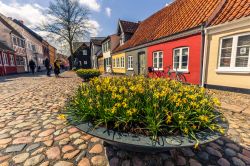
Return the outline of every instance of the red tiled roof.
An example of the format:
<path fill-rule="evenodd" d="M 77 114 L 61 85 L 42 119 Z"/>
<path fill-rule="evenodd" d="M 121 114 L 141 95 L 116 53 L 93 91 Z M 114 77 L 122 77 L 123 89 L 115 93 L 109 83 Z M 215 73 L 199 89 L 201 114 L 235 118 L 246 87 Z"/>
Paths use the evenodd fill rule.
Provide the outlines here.
<path fill-rule="evenodd" d="M 211 25 L 216 25 L 221 24 L 227 22 L 228 22 L 241 18 L 245 17 L 250 16 L 250 1 L 248 0 L 228 0 L 227 2 L 221 10 L 219 14 L 217 16 L 211 23 Z"/>
<path fill-rule="evenodd" d="M 159 39 L 165 37 L 197 27 L 208 21 L 213 15 L 216 10 L 223 0 L 176 0 L 176 1 L 151 16 L 142 22 L 140 24 L 137 30 L 131 39 L 123 45 L 117 48 L 115 51 L 121 51 L 133 47 L 137 46 Z M 244 16 L 248 16 L 250 12 L 249 4 L 249 0 L 227 0 L 225 5 L 223 7 L 220 14 L 211 22 L 212 25 L 219 24 L 237 18 Z"/>
<path fill-rule="evenodd" d="M 135 32 L 137 29 L 139 25 L 139 23 L 132 22 L 128 21 L 120 20 L 121 25 L 124 32 L 127 33 L 131 33 L 131 34 L 135 33 Z"/>

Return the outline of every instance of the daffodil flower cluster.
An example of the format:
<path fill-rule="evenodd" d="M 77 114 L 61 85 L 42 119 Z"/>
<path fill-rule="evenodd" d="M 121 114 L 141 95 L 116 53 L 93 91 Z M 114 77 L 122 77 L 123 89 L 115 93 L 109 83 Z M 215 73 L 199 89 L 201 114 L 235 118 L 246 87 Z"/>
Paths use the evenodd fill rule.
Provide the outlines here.
<path fill-rule="evenodd" d="M 217 115 L 214 111 L 220 104 L 219 100 L 215 98 L 204 89 L 194 85 L 186 85 L 172 80 L 164 79 L 152 79 L 138 76 L 140 77 L 117 77 L 113 78 L 109 77 L 103 78 L 97 78 L 91 79 L 89 83 L 83 83 L 80 87 L 76 95 L 69 105 L 69 114 L 77 121 L 90 121 L 95 124 L 104 126 L 116 130 L 130 132 L 139 132 L 139 134 L 146 134 L 156 138 L 161 135 L 172 134 L 183 134 L 189 136 L 193 136 L 198 132 L 202 130 L 209 129 L 215 131 L 224 132 L 222 128 L 214 121 Z"/>

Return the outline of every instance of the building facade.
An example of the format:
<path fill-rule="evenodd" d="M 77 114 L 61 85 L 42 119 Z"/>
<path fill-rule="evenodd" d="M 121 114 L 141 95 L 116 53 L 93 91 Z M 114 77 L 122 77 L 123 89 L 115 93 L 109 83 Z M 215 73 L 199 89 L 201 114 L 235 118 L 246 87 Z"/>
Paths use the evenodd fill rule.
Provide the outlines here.
<path fill-rule="evenodd" d="M 107 38 L 103 40 L 102 45 L 102 50 L 104 61 L 104 68 L 105 72 L 109 72 L 108 73 L 112 72 L 112 55 L 111 55 L 114 50 L 118 47 L 120 41 L 120 37 L 115 34 L 113 35 L 111 35 L 107 37 Z"/>
<path fill-rule="evenodd" d="M 200 33 L 191 36 L 187 36 L 183 38 L 179 38 L 163 43 L 151 46 L 148 47 L 148 67 L 152 67 L 156 71 L 163 71 L 167 74 L 169 69 L 174 73 L 176 70 L 184 75 L 188 83 L 200 85 L 201 65 L 201 49 L 202 37 Z"/>
<path fill-rule="evenodd" d="M 97 69 L 98 67 L 98 56 L 100 53 L 101 50 L 102 52 L 102 41 L 106 38 L 102 37 L 93 37 L 95 38 L 91 38 L 90 41 L 91 58 L 91 66 L 93 69 Z"/>
<path fill-rule="evenodd" d="M 15 74 L 17 73 L 16 60 L 15 60 L 16 58 L 14 50 L 8 46 L 8 45 L 1 41 L 0 42 L 0 76 L 8 75 L 11 74 Z"/>
<path fill-rule="evenodd" d="M 25 40 L 25 47 L 27 58 L 27 66 L 30 60 L 33 60 L 36 64 L 37 69 L 40 65 L 40 69 L 43 70 L 45 69 L 44 63 L 45 57 L 43 53 L 43 41 L 42 37 L 37 34 L 25 25 L 24 25 L 23 21 L 5 17 L 5 16 L 1 14 L 1 18 L 2 18 L 9 24 L 17 31 L 22 35 Z M 29 69 L 28 67 L 27 71 Z"/>
<path fill-rule="evenodd" d="M 148 53 L 147 47 L 145 48 L 141 48 L 129 51 L 126 51 L 126 75 L 130 75 L 128 76 L 135 75 L 147 75 L 148 70 L 147 69 L 148 65 L 147 64 L 148 59 L 147 57 Z"/>
<path fill-rule="evenodd" d="M 246 92 L 250 93 L 250 17 L 246 17 L 241 19 L 210 27 L 207 30 L 206 48 L 205 57 L 204 71 L 203 75 L 204 77 L 203 83 L 206 87 L 236 91 Z"/>
<path fill-rule="evenodd" d="M 130 21 L 119 20 L 118 22 L 117 35 L 120 39 L 119 45 L 117 46 L 121 46 L 125 44 L 124 43 L 131 39 L 131 38 L 136 31 L 139 25 L 139 23 L 130 22 Z M 126 65 L 128 58 L 126 58 L 126 54 L 125 51 L 120 52 L 122 51 L 117 52 L 114 51 L 113 55 L 112 53 L 112 65 L 113 73 L 120 74 L 127 74 Z"/>
<path fill-rule="evenodd" d="M 0 40 L 6 44 L 4 45 L 6 45 L 13 50 L 14 50 L 14 59 L 16 67 L 16 72 L 19 73 L 27 72 L 28 70 L 27 63 L 27 59 L 25 45 L 25 40 L 22 35 L 18 32 L 7 22 L 3 19 L 1 15 L 0 16 Z"/>
<path fill-rule="evenodd" d="M 80 69 L 78 68 L 89 69 L 91 68 L 91 56 L 90 43 L 86 42 L 82 42 L 84 43 L 74 52 L 73 56 L 71 56 L 68 58 L 69 62 L 73 64 L 73 68 Z"/>

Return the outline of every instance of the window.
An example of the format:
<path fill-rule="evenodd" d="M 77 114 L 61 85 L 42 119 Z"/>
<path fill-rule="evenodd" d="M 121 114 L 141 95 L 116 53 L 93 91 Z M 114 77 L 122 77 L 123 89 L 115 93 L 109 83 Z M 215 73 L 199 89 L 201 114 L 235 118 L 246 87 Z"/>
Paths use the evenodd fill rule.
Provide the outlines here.
<path fill-rule="evenodd" d="M 133 57 L 132 56 L 128 56 L 128 70 L 133 70 Z"/>
<path fill-rule="evenodd" d="M 188 66 L 189 52 L 189 48 L 185 47 L 180 48 L 174 49 L 173 67 L 174 71 L 176 69 L 182 71 L 188 71 Z"/>
<path fill-rule="evenodd" d="M 153 66 L 155 70 L 163 70 L 163 52 L 161 51 L 157 51 L 159 52 L 154 52 L 153 55 Z"/>
<path fill-rule="evenodd" d="M 123 56 L 121 59 L 121 67 L 124 68 L 125 66 L 125 58 Z"/>
<path fill-rule="evenodd" d="M 87 65 L 89 63 L 86 61 L 84 61 L 84 65 Z"/>
<path fill-rule="evenodd" d="M 112 64 L 113 62 L 113 66 L 115 69 L 116 65 L 116 59 L 115 58 L 111 60 L 113 60 Z"/>
<path fill-rule="evenodd" d="M 3 53 L 3 63 L 4 65 L 8 65 L 8 58 L 6 53 Z"/>
<path fill-rule="evenodd" d="M 83 50 L 82 53 L 84 56 L 87 55 L 87 50 Z"/>
<path fill-rule="evenodd" d="M 0 65 L 2 65 L 2 61 L 1 52 L 0 53 Z"/>
<path fill-rule="evenodd" d="M 237 35 L 221 39 L 220 54 L 218 66 L 218 70 L 221 71 L 250 71 L 250 34 L 246 34 L 248 35 Z"/>
<path fill-rule="evenodd" d="M 25 41 L 23 40 L 21 40 L 21 47 L 24 48 L 25 46 Z"/>
<path fill-rule="evenodd" d="M 10 54 L 10 65 L 13 66 L 14 66 L 14 55 Z"/>
<path fill-rule="evenodd" d="M 103 49 L 103 52 L 107 52 L 111 49 L 110 42 L 109 40 L 108 42 L 106 42 L 102 45 Z"/>
<path fill-rule="evenodd" d="M 118 58 L 116 58 L 116 65 L 118 69 L 120 66 L 120 59 Z"/>
<path fill-rule="evenodd" d="M 106 67 L 110 67 L 111 65 L 111 58 L 107 58 L 105 59 L 106 63 Z"/>
<path fill-rule="evenodd" d="M 17 56 L 16 59 L 16 64 L 20 66 L 24 66 L 25 65 L 24 58 L 20 56 Z"/>
<path fill-rule="evenodd" d="M 16 37 L 13 37 L 13 41 L 14 45 L 17 45 L 17 41 Z"/>
<path fill-rule="evenodd" d="M 120 45 L 123 45 L 125 40 L 125 36 L 124 33 L 122 33 L 120 39 Z"/>

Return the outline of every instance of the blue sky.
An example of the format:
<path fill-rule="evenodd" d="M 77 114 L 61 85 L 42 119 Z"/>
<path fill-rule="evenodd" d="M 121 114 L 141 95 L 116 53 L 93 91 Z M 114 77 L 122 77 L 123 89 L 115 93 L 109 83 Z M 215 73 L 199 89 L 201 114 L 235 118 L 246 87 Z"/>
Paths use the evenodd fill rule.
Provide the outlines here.
<path fill-rule="evenodd" d="M 90 8 L 91 12 L 91 19 L 97 28 L 97 32 L 95 34 L 99 36 L 106 36 L 116 32 L 118 18 L 137 22 L 138 21 L 143 20 L 155 12 L 159 10 L 164 7 L 168 3 L 172 0 L 79 0 L 81 4 Z M 3 12 L 3 14 L 13 17 L 20 17 L 17 19 L 22 19 L 26 22 L 32 26 L 39 23 L 39 19 L 43 19 L 42 13 L 44 12 L 35 11 L 41 9 L 46 8 L 51 0 L 0 0 L 0 12 Z M 18 12 L 14 12 L 13 8 L 17 8 Z"/>

